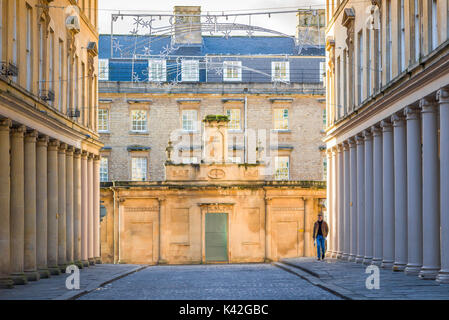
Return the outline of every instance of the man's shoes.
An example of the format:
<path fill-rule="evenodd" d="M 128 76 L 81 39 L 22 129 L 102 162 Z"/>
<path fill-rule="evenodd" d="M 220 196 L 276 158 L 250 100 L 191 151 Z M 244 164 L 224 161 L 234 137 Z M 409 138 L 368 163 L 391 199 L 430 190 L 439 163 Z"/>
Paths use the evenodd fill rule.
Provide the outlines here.
<path fill-rule="evenodd" d="M 320 261 L 322 259 L 318 258 L 317 257 L 317 261 Z"/>
<path fill-rule="evenodd" d="M 324 253 L 321 259 L 324 260 L 325 258 L 325 256 Z"/>

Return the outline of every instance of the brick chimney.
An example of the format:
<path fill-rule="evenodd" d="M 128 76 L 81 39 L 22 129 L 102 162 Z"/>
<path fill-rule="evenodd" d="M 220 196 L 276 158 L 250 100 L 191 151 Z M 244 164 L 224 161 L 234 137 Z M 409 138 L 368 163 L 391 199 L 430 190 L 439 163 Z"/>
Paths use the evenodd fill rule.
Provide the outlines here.
<path fill-rule="evenodd" d="M 193 44 L 197 45 L 202 43 L 201 22 L 201 6 L 174 6 L 175 23 L 175 27 L 174 44 Z"/>

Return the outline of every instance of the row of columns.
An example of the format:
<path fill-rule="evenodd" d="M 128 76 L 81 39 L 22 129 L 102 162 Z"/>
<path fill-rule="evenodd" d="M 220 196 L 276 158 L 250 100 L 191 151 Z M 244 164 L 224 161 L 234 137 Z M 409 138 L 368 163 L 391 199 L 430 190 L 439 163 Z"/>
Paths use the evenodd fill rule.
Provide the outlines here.
<path fill-rule="evenodd" d="M 38 133 L 36 130 L 29 130 L 23 125 L 13 125 L 10 119 L 0 119 L 0 272 L 0 287 L 10 287 L 14 284 L 25 284 L 29 281 L 35 281 L 65 272 L 67 265 L 76 264 L 81 268 L 100 262 L 99 215 L 99 157 Z"/>
<path fill-rule="evenodd" d="M 332 257 L 365 264 L 372 264 L 413 275 L 418 275 L 423 279 L 433 279 L 445 283 L 449 283 L 449 89 L 443 88 L 434 95 L 426 97 L 339 144 L 328 151 L 329 172 L 329 197 L 330 221 L 336 225 L 330 238 L 329 250 Z"/>

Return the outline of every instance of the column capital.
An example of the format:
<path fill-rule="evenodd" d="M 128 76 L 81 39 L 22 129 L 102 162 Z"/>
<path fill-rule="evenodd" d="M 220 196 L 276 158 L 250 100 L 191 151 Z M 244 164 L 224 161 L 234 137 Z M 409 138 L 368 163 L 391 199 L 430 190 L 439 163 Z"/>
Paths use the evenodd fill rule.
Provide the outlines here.
<path fill-rule="evenodd" d="M 81 156 L 81 151 L 83 150 L 76 148 L 74 150 L 74 157 L 76 158 L 80 158 Z"/>
<path fill-rule="evenodd" d="M 363 134 L 359 135 L 358 134 L 355 138 L 357 146 L 358 145 L 364 145 L 364 141 L 365 141 Z"/>
<path fill-rule="evenodd" d="M 47 147 L 49 142 L 49 137 L 45 135 L 40 135 L 37 139 L 37 144 L 38 146 L 42 146 Z"/>
<path fill-rule="evenodd" d="M 392 132 L 392 123 L 390 121 L 386 120 L 382 120 L 380 125 L 382 129 L 382 132 Z"/>
<path fill-rule="evenodd" d="M 391 122 L 392 122 L 394 127 L 401 127 L 405 125 L 405 119 L 404 115 L 400 113 L 397 113 L 391 116 Z"/>
<path fill-rule="evenodd" d="M 449 88 L 442 88 L 438 90 L 436 96 L 436 100 L 440 105 L 444 103 L 447 104 L 449 104 Z"/>
<path fill-rule="evenodd" d="M 11 132 L 12 135 L 18 137 L 24 137 L 24 136 L 26 132 L 26 126 L 22 125 L 21 125 L 17 127 L 13 127 L 10 132 Z"/>
<path fill-rule="evenodd" d="M 88 160 L 93 160 L 95 155 L 92 153 L 88 152 Z"/>
<path fill-rule="evenodd" d="M 95 160 L 93 161 L 100 161 L 101 157 L 100 155 L 94 155 L 93 159 Z"/>
<path fill-rule="evenodd" d="M 60 143 L 59 140 L 54 139 L 50 139 L 48 145 L 48 149 L 52 151 L 57 151 L 59 147 Z"/>
<path fill-rule="evenodd" d="M 348 139 L 348 141 L 350 148 L 355 148 L 356 144 L 356 140 L 355 137 L 352 137 Z"/>
<path fill-rule="evenodd" d="M 437 103 L 434 97 L 425 97 L 419 101 L 419 106 L 421 110 L 422 113 L 436 113 L 437 111 Z"/>
<path fill-rule="evenodd" d="M 67 145 L 66 155 L 69 156 L 73 156 L 75 149 L 73 146 L 69 145 L 68 147 Z"/>
<path fill-rule="evenodd" d="M 344 141 L 342 144 L 343 148 L 344 151 L 348 151 L 349 149 L 349 143 L 348 141 Z"/>
<path fill-rule="evenodd" d="M 87 160 L 88 154 L 89 153 L 85 150 L 81 150 L 80 153 L 81 151 L 81 156 L 83 160 Z"/>
<path fill-rule="evenodd" d="M 419 118 L 420 111 L 419 107 L 413 106 L 407 106 L 404 110 L 404 115 L 406 116 L 406 120 L 418 120 Z"/>
<path fill-rule="evenodd" d="M 9 133 L 10 129 L 11 125 L 12 125 L 12 121 L 10 119 L 6 118 L 2 119 L 0 119 L 0 131 L 8 131 Z"/>
<path fill-rule="evenodd" d="M 343 148 L 343 144 L 339 144 L 338 146 L 337 144 L 337 149 L 338 153 L 341 153 L 342 152 L 344 147 Z"/>
<path fill-rule="evenodd" d="M 66 143 L 60 143 L 58 150 L 60 154 L 65 154 L 68 146 Z"/>
<path fill-rule="evenodd" d="M 336 155 L 338 151 L 338 147 L 337 146 L 333 146 L 331 149 L 331 153 L 333 157 L 334 156 Z"/>
<path fill-rule="evenodd" d="M 363 135 L 365 142 L 367 141 L 371 141 L 372 139 L 372 135 L 373 137 L 371 130 L 372 129 L 367 129 L 363 131 Z"/>
<path fill-rule="evenodd" d="M 382 133 L 381 127 L 380 127 L 376 125 L 375 125 L 371 127 L 371 131 L 372 131 L 374 137 L 380 136 Z"/>
<path fill-rule="evenodd" d="M 39 135 L 37 131 L 35 130 L 30 130 L 32 131 L 28 131 L 25 135 L 25 141 L 27 142 L 36 143 L 37 139 Z"/>

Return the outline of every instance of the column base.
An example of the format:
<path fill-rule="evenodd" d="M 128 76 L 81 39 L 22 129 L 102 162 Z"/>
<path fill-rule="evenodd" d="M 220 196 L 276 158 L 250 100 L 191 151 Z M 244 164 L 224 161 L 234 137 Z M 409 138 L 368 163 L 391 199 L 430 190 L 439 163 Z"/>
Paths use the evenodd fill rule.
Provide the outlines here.
<path fill-rule="evenodd" d="M 436 281 L 439 283 L 445 284 L 449 284 L 449 271 L 440 271 L 437 276 Z"/>
<path fill-rule="evenodd" d="M 405 270 L 406 266 L 406 264 L 399 263 L 395 263 L 392 268 L 393 271 L 396 272 L 403 272 Z"/>
<path fill-rule="evenodd" d="M 9 277 L 5 276 L 0 276 L 0 288 L 3 289 L 10 289 L 14 288 L 14 284 L 13 280 Z"/>
<path fill-rule="evenodd" d="M 94 258 L 95 260 L 95 264 L 102 264 L 101 258 L 99 257 Z"/>
<path fill-rule="evenodd" d="M 28 283 L 28 281 L 26 275 L 23 273 L 12 273 L 10 277 L 15 285 L 24 285 Z"/>
<path fill-rule="evenodd" d="M 28 281 L 36 281 L 40 280 L 40 273 L 39 275 L 38 271 L 25 271 L 25 275 Z"/>
<path fill-rule="evenodd" d="M 425 280 L 434 280 L 437 278 L 438 274 L 439 268 L 429 268 L 423 267 L 420 272 L 419 274 L 419 278 Z"/>
<path fill-rule="evenodd" d="M 365 258 L 361 256 L 357 256 L 355 260 L 356 263 L 362 264 L 364 259 Z"/>
<path fill-rule="evenodd" d="M 40 269 L 38 269 L 38 273 L 39 273 L 41 279 L 51 278 L 50 277 L 50 271 L 48 269 L 44 268 Z"/>
<path fill-rule="evenodd" d="M 84 267 L 82 261 L 75 261 L 74 264 L 75 265 L 80 269 L 83 269 Z"/>
<path fill-rule="evenodd" d="M 394 264 L 394 262 L 392 261 L 388 261 L 384 260 L 383 262 L 382 260 L 381 268 L 388 269 L 392 269 Z"/>
<path fill-rule="evenodd" d="M 345 253 L 343 253 L 341 257 L 341 260 L 345 261 L 349 261 L 349 254 Z"/>
<path fill-rule="evenodd" d="M 419 265 L 412 265 L 408 264 L 405 269 L 404 272 L 406 275 L 415 275 L 413 276 L 419 275 L 419 274 L 421 270 L 421 266 Z"/>
<path fill-rule="evenodd" d="M 352 254 L 350 256 L 349 254 L 348 261 L 351 262 L 355 262 L 356 260 L 356 256 Z"/>
<path fill-rule="evenodd" d="M 372 259 L 374 258 L 370 257 L 364 257 L 362 264 L 365 265 L 371 265 L 372 263 Z"/>
<path fill-rule="evenodd" d="M 371 265 L 374 265 L 380 267 L 382 266 L 382 260 L 378 258 L 373 258 L 372 263 L 371 261 Z"/>
<path fill-rule="evenodd" d="M 341 260 L 343 255 L 341 252 L 338 252 L 336 258 Z"/>
<path fill-rule="evenodd" d="M 85 268 L 89 267 L 89 261 L 85 260 L 82 260 L 81 262 L 83 266 L 83 268 Z"/>
<path fill-rule="evenodd" d="M 55 266 L 51 267 L 48 268 L 48 269 L 50 273 L 50 275 L 60 275 L 61 273 L 61 271 L 59 267 Z"/>
<path fill-rule="evenodd" d="M 89 266 L 91 266 L 95 265 L 95 258 L 89 258 L 88 260 Z"/>

